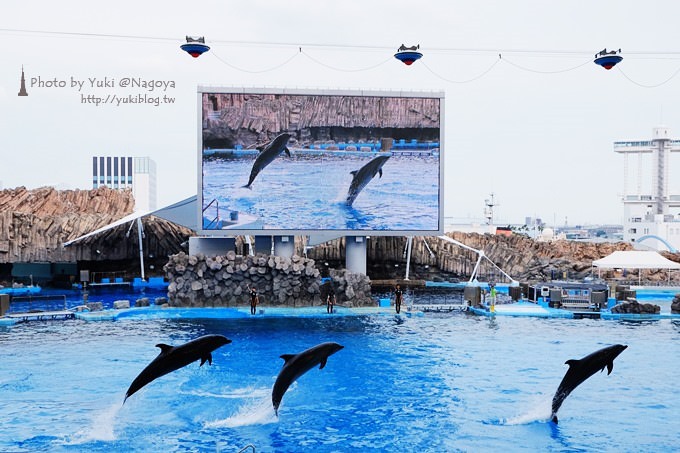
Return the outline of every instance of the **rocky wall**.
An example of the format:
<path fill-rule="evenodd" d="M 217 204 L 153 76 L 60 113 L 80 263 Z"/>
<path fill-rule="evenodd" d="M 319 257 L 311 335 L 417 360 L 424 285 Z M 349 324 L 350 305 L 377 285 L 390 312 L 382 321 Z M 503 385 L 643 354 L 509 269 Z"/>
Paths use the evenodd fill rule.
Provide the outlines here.
<path fill-rule="evenodd" d="M 530 282 L 538 282 L 553 278 L 582 279 L 593 274 L 592 262 L 619 250 L 633 250 L 632 244 L 626 242 L 598 243 L 557 240 L 549 242 L 540 242 L 519 234 L 509 236 L 486 234 L 451 232 L 446 235 L 472 248 L 483 251 L 491 261 L 516 280 Z M 437 237 L 414 236 L 412 244 L 411 265 L 415 267 L 420 265 L 446 273 L 463 280 L 467 279 L 476 267 L 478 254 Z M 372 263 L 405 263 L 406 237 L 392 236 L 373 236 L 367 242 L 367 258 L 370 268 Z M 339 238 L 317 246 L 307 251 L 308 256 L 320 262 L 329 261 L 343 261 L 345 257 L 345 238 Z M 647 281 L 668 281 L 668 271 L 664 269 L 641 270 L 641 279 Z M 480 263 L 479 274 L 483 280 L 503 278 L 494 266 L 484 260 Z M 680 254 L 660 253 L 672 261 L 680 262 Z M 603 278 L 611 278 L 616 276 L 613 270 L 601 270 Z M 680 273 L 674 272 L 671 276 L 671 282 L 676 283 L 680 280 Z M 403 274 L 402 267 L 398 271 Z"/>
<path fill-rule="evenodd" d="M 224 143 L 224 147 L 239 144 L 247 146 L 268 141 L 283 131 L 296 132 L 291 142 L 297 147 L 303 147 L 316 140 L 377 139 L 381 137 L 430 139 L 439 138 L 440 102 L 439 98 L 410 98 L 385 96 L 376 98 L 357 96 L 320 96 L 269 94 L 222 93 L 203 97 L 202 104 L 204 120 L 203 138 L 206 143 Z M 392 135 L 405 129 L 410 133 L 407 137 Z"/>
<path fill-rule="evenodd" d="M 63 247 L 64 243 L 108 225 L 133 212 L 134 200 L 129 190 L 120 191 L 102 187 L 90 190 L 72 190 L 60 191 L 50 187 L 32 189 L 20 188 L 0 190 L 0 263 L 40 262 L 107 261 L 139 258 L 138 234 L 128 234 L 128 223 L 82 240 L 68 247 Z M 146 216 L 143 220 L 144 235 L 143 248 L 148 255 L 165 256 L 179 252 L 182 244 L 191 235 L 191 230 L 152 216 Z"/>
<path fill-rule="evenodd" d="M 257 289 L 260 305 L 271 306 L 300 306 L 321 305 L 321 276 L 313 260 L 295 255 L 291 258 L 260 254 L 253 256 L 241 256 L 230 250 L 226 255 L 206 256 L 202 254 L 188 255 L 183 252 L 172 256 L 164 267 L 169 284 L 168 289 L 168 302 L 170 306 L 204 307 L 249 305 L 249 286 Z M 375 303 L 370 297 L 370 282 L 366 276 L 345 271 L 335 271 L 332 277 L 332 284 L 337 296 L 338 303 L 350 306 L 370 305 Z"/>

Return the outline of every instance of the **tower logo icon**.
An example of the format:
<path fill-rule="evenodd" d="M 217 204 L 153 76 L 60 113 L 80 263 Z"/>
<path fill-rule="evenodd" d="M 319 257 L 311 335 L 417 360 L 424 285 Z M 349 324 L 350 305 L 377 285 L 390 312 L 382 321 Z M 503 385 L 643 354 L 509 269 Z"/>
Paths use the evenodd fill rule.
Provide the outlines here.
<path fill-rule="evenodd" d="M 28 96 L 28 94 L 26 90 L 25 82 L 25 78 L 24 74 L 23 65 L 22 66 L 21 77 L 21 81 L 20 90 L 18 94 L 18 96 Z"/>

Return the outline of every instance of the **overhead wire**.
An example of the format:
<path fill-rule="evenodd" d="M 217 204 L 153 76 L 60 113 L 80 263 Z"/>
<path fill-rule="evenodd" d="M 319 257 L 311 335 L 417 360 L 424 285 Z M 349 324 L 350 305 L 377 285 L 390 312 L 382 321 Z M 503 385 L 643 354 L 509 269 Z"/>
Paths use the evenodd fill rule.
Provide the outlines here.
<path fill-rule="evenodd" d="M 253 74 L 274 71 L 288 64 L 301 54 L 314 63 L 333 70 L 346 73 L 368 71 L 385 64 L 392 56 L 370 66 L 350 69 L 329 64 L 303 50 L 303 48 L 316 48 L 330 50 L 385 51 L 394 47 L 379 45 L 323 43 L 300 43 L 213 39 L 212 43 L 236 46 L 285 47 L 294 46 L 299 50 L 281 63 L 261 70 L 242 68 L 222 58 L 212 49 L 212 53 L 217 60 L 237 71 Z M 441 75 L 424 62 L 420 62 L 432 75 L 446 82 L 457 84 L 473 82 L 480 79 L 494 69 L 501 60 L 518 69 L 532 73 L 545 74 L 557 74 L 572 71 L 590 63 L 592 58 L 576 66 L 557 70 L 539 70 L 522 65 L 502 55 L 518 55 L 566 56 L 591 55 L 593 51 L 549 49 L 508 49 L 436 47 L 428 47 L 429 53 L 464 54 L 478 54 L 491 53 L 499 55 L 499 59 L 480 74 L 466 80 L 455 80 Z M 6 28 L 0 28 L 0 33 L 41 35 L 91 39 L 117 39 L 150 41 L 179 42 L 177 38 L 142 35 L 131 35 L 108 33 L 96 33 Z M 657 51 L 643 50 L 641 51 L 626 51 L 627 55 L 651 59 L 680 59 L 680 51 Z M 633 79 L 617 66 L 623 77 L 631 83 L 644 88 L 654 88 L 662 86 L 674 79 L 680 72 L 680 68 L 665 80 L 657 84 L 644 84 Z"/>
<path fill-rule="evenodd" d="M 367 67 L 350 69 L 333 66 L 320 61 L 316 58 L 312 57 L 311 55 L 300 48 L 300 53 L 302 54 L 310 60 L 315 63 L 330 69 L 342 72 L 361 72 L 371 70 L 376 68 L 392 60 L 392 56 L 376 64 Z"/>
<path fill-rule="evenodd" d="M 484 48 L 428 46 L 428 52 L 465 53 L 520 54 L 535 54 L 560 56 L 569 55 L 591 55 L 593 50 L 538 49 L 520 48 Z M 306 42 L 262 41 L 236 40 L 210 39 L 211 43 L 231 45 L 265 46 L 274 47 L 289 46 L 311 48 L 315 47 L 324 48 L 378 50 L 392 50 L 394 46 L 361 44 Z M 6 28 L 0 28 L 0 33 L 11 33 L 57 35 L 90 38 L 113 38 L 137 40 L 147 40 L 178 41 L 177 37 L 168 37 L 141 35 L 131 35 L 108 33 L 74 32 L 62 31 Z M 639 50 L 641 51 L 625 51 L 629 55 L 671 55 L 680 56 L 680 51 Z"/>
<path fill-rule="evenodd" d="M 457 84 L 461 84 L 473 82 L 482 78 L 494 68 L 500 61 L 500 59 L 496 59 L 492 65 L 490 66 L 480 74 L 469 79 L 463 80 L 453 80 L 442 76 L 430 68 L 426 63 L 421 60 L 419 63 L 423 65 L 428 71 L 440 79 L 446 82 Z"/>
<path fill-rule="evenodd" d="M 542 70 L 538 70 L 526 67 L 518 64 L 505 58 L 500 57 L 500 59 L 514 67 L 525 71 L 534 73 L 543 74 L 555 74 L 568 72 L 582 67 L 592 63 L 592 58 L 591 58 L 584 62 L 576 66 L 568 68 L 563 69 L 546 71 Z"/>
<path fill-rule="evenodd" d="M 652 85 L 643 84 L 636 81 L 632 79 L 617 65 L 616 67 L 619 71 L 627 80 L 636 85 L 643 88 L 656 88 L 664 85 L 669 82 L 674 78 L 680 73 L 680 68 L 677 69 L 672 75 L 662 82 Z"/>
<path fill-rule="evenodd" d="M 266 69 L 258 70 L 251 70 L 239 67 L 228 62 L 220 57 L 214 51 L 210 52 L 217 60 L 235 70 L 242 72 L 253 74 L 257 74 L 261 73 L 270 72 L 281 68 L 289 63 L 299 55 L 299 52 L 296 52 L 291 56 L 281 63 Z"/>
<path fill-rule="evenodd" d="M 148 36 L 132 35 L 109 34 L 101 33 L 72 32 L 54 31 L 33 30 L 18 29 L 0 28 L 0 32 L 31 34 L 39 34 L 80 38 L 78 37 L 89 38 L 114 38 L 119 39 L 144 40 L 179 41 L 175 38 L 159 37 Z"/>

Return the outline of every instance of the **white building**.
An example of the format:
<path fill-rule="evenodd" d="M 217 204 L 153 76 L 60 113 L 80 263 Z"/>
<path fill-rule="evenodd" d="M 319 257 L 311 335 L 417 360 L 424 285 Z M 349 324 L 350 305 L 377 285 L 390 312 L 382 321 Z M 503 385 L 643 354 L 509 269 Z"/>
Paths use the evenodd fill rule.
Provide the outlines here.
<path fill-rule="evenodd" d="M 634 141 L 614 141 L 614 151 L 624 155 L 624 191 L 623 196 L 624 214 L 623 237 L 624 241 L 639 243 L 657 250 L 680 250 L 680 186 L 677 176 L 673 181 L 669 178 L 672 166 L 678 167 L 680 155 L 674 154 L 680 152 L 680 140 L 672 140 L 669 128 L 665 126 L 660 126 L 653 129 L 652 140 Z"/>
<path fill-rule="evenodd" d="M 135 211 L 148 211 L 156 209 L 157 192 L 156 169 L 155 161 L 147 157 L 113 157 L 93 156 L 92 161 L 93 165 L 92 176 L 93 188 L 105 186 L 115 189 L 131 189 L 135 202 Z"/>

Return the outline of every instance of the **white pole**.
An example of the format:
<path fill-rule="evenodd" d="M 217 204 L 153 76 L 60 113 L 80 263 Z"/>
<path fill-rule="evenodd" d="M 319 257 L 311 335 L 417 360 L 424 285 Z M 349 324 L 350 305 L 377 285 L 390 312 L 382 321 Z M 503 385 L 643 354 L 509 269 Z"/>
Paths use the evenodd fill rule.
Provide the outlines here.
<path fill-rule="evenodd" d="M 143 282 L 145 279 L 144 263 L 143 250 L 143 227 L 141 217 L 138 217 L 137 220 L 138 237 L 139 245 L 140 267 L 141 273 L 141 278 Z"/>
<path fill-rule="evenodd" d="M 470 277 L 469 282 L 472 283 L 476 277 L 477 272 L 479 268 L 481 262 L 484 257 L 484 253 L 483 251 L 479 251 L 479 255 L 476 263 L 472 273 Z"/>
<path fill-rule="evenodd" d="M 410 262 L 411 253 L 412 241 L 413 237 L 412 236 L 407 238 L 407 250 L 406 265 L 406 269 L 405 280 L 409 280 Z"/>

